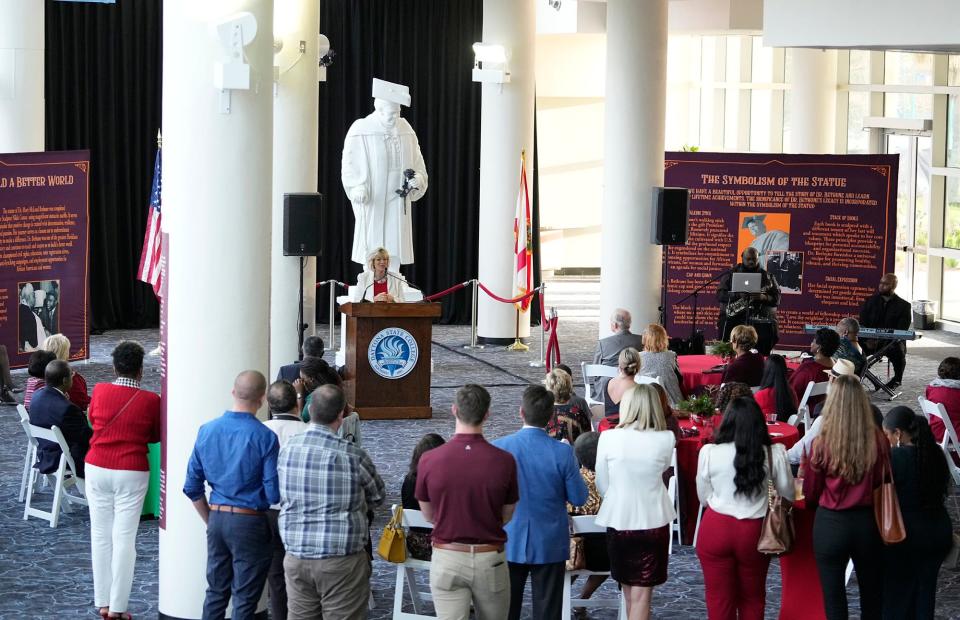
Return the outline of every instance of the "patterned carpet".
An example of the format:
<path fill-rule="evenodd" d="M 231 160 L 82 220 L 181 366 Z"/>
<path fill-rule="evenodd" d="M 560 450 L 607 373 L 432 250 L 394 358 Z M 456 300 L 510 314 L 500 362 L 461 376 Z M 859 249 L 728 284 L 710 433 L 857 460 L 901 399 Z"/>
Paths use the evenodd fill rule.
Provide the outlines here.
<path fill-rule="evenodd" d="M 17 500 L 25 443 L 14 407 L 0 407 L 0 576 L 0 618 L 94 618 L 89 560 L 89 517 L 81 511 L 64 516 L 55 531 L 39 520 L 22 521 L 23 506 Z M 469 328 L 440 326 L 435 329 L 433 352 L 435 367 L 432 389 L 433 420 L 363 422 L 363 440 L 387 485 L 389 496 L 385 506 L 378 510 L 373 536 L 376 541 L 387 518 L 390 504 L 399 502 L 400 484 L 414 444 L 426 432 L 437 432 L 449 438 L 454 429 L 449 411 L 456 389 L 468 380 L 486 385 L 493 395 L 492 413 L 486 435 L 494 439 L 519 429 L 518 405 L 523 388 L 542 379 L 542 369 L 528 366 L 535 354 L 507 352 L 500 347 L 471 351 L 461 348 L 469 340 Z M 653 593 L 654 619 L 705 617 L 702 573 L 691 547 L 676 547 L 670 562 L 670 580 Z M 145 521 L 138 532 L 138 558 L 130 611 L 137 618 L 157 617 L 158 537 L 156 521 Z M 957 354 L 960 337 L 933 331 L 928 338 L 911 344 L 904 392 L 897 402 L 916 407 L 916 397 L 936 372 L 936 365 L 942 357 Z M 119 340 L 131 338 L 141 341 L 148 350 L 156 346 L 157 331 L 114 331 L 92 338 L 92 359 L 75 367 L 91 384 L 112 379 L 108 353 Z M 579 374 L 579 362 L 591 357 L 596 338 L 597 322 L 561 322 L 560 332 L 563 360 Z M 376 606 L 368 616 L 374 619 L 391 618 L 395 567 L 379 560 L 374 562 L 373 589 Z M 960 572 L 941 571 L 936 618 L 960 618 Z M 780 576 L 776 561 L 772 562 L 768 582 L 767 618 L 776 618 L 779 607 Z M 143 386 L 156 390 L 159 385 L 159 359 L 149 357 Z M 588 616 L 597 619 L 615 618 L 613 610 L 595 610 Z M 956 488 L 949 502 L 955 524 L 958 518 Z M 607 582 L 596 596 L 613 595 L 616 589 Z M 850 582 L 851 607 L 856 610 L 856 586 Z M 876 396 L 874 401 L 885 411 L 891 404 Z M 15 372 L 16 381 L 25 382 L 25 371 Z"/>

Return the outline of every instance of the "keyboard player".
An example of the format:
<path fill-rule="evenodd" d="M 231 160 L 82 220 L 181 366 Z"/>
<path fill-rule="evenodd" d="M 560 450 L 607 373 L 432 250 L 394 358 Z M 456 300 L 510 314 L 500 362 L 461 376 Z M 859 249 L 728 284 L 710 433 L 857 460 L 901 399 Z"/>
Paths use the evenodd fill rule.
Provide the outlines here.
<path fill-rule="evenodd" d="M 908 330 L 911 322 L 911 304 L 894 293 L 898 282 L 896 275 L 889 273 L 882 277 L 876 293 L 865 300 L 860 313 L 860 323 L 862 327 L 882 329 Z M 885 386 L 891 390 L 901 385 L 906 363 L 906 347 L 904 341 L 898 341 L 887 347 L 884 354 L 894 367 L 894 376 Z M 865 353 L 873 353 L 884 347 L 886 343 L 881 340 L 865 339 L 860 341 Z"/>

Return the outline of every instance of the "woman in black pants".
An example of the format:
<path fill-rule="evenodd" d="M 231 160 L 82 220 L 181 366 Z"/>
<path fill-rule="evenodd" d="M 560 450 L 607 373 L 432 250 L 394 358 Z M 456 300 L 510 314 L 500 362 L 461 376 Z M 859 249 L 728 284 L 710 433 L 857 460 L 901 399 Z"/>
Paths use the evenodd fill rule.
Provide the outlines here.
<path fill-rule="evenodd" d="M 868 398 L 856 376 L 841 376 L 833 381 L 823 412 L 823 421 L 818 437 L 814 440 L 804 483 L 804 494 L 808 502 L 818 505 L 814 523 L 813 540 L 814 553 L 821 581 L 826 615 L 829 620 L 847 620 L 848 612 L 845 579 L 845 570 L 849 560 L 853 560 L 860 592 L 860 609 L 863 620 L 880 618 L 882 603 L 882 544 L 873 510 L 873 490 L 880 485 L 884 461 L 889 458 L 889 445 L 881 431 L 876 426 Z"/>
<path fill-rule="evenodd" d="M 884 431 L 891 444 L 891 463 L 899 501 L 907 536 L 903 543 L 886 547 L 884 551 L 884 584 L 883 617 L 891 619 L 913 618 L 918 620 L 934 618 L 937 578 L 940 567 L 952 544 L 952 526 L 944 504 L 949 478 L 946 460 L 942 451 L 936 443 L 925 418 L 917 415 L 908 407 L 900 406 L 891 410 L 884 419 Z"/>

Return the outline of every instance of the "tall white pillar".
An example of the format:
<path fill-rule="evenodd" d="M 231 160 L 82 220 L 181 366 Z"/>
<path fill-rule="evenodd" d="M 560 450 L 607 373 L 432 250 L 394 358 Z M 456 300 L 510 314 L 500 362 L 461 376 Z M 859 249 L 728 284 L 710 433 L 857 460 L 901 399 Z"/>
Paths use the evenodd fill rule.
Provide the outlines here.
<path fill-rule="evenodd" d="M 205 526 L 182 491 L 186 468 L 199 426 L 221 415 L 232 403 L 230 394 L 235 376 L 244 369 L 268 370 L 272 142 L 272 60 L 273 0 L 221 0 L 204 4 L 193 0 L 165 0 L 163 30 L 163 195 L 165 232 L 169 234 L 166 426 L 164 483 L 165 487 L 165 527 L 160 530 L 159 612 L 161 618 L 200 618 L 205 589 L 206 542 Z M 233 90 L 230 113 L 222 113 L 220 93 L 213 83 L 215 63 L 227 59 L 212 28 L 218 21 L 241 12 L 250 12 L 257 20 L 257 35 L 242 54 L 251 69 L 250 91 Z"/>
<path fill-rule="evenodd" d="M 796 153 L 835 153 L 835 137 L 837 94 L 837 55 L 835 50 L 804 49 L 796 48 L 790 51 L 792 57 L 790 81 L 792 88 L 787 95 L 790 99 L 791 126 L 789 151 Z"/>
<path fill-rule="evenodd" d="M 609 0 L 607 7 L 607 68 L 606 79 L 604 179 L 605 184 L 602 209 L 601 290 L 599 327 L 601 337 L 609 333 L 609 316 L 615 308 L 622 307 L 631 312 L 635 326 L 657 321 L 661 274 L 660 247 L 651 243 L 652 188 L 663 184 L 666 88 L 667 44 L 667 0 Z"/>
<path fill-rule="evenodd" d="M 508 53 L 511 81 L 506 84 L 482 83 L 482 123 L 480 169 L 479 279 L 497 295 L 512 298 L 515 269 L 514 238 L 513 232 L 520 178 L 521 151 L 526 152 L 528 186 L 532 192 L 533 133 L 535 102 L 535 54 L 536 10 L 533 0 L 483 0 L 483 43 L 504 45 Z M 480 292 L 478 311 L 478 336 L 488 342 L 510 341 L 515 337 L 517 316 L 515 305 L 499 303 Z M 529 312 L 520 316 L 520 337 L 529 337 Z"/>
<path fill-rule="evenodd" d="M 274 38 L 282 43 L 282 49 L 274 56 L 280 72 L 274 102 L 274 143 L 270 316 L 270 378 L 275 377 L 281 366 L 298 358 L 298 317 L 299 257 L 283 257 L 283 193 L 317 192 L 318 152 L 318 87 L 317 42 L 319 27 L 319 6 L 317 0 L 275 0 Z M 316 279 L 316 258 L 304 258 L 304 322 L 308 325 L 307 334 L 313 334 L 317 292 L 314 284 Z M 306 51 L 300 56 L 301 41 Z M 328 348 L 334 343 L 325 343 Z"/>
<path fill-rule="evenodd" d="M 45 43 L 44 20 L 44 2 L 33 0 L 0 0 L 0 87 L 0 153 L 27 152 L 42 152 L 45 146 L 44 75 L 45 68 L 44 57 Z"/>

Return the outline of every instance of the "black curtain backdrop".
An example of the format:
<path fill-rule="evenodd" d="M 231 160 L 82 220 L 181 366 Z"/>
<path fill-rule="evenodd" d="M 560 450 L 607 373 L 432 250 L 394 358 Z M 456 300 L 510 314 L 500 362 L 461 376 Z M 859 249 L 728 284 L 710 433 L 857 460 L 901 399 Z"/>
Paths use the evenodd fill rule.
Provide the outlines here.
<path fill-rule="evenodd" d="M 430 295 L 476 276 L 478 259 L 479 179 L 481 85 L 471 81 L 473 58 L 472 44 L 482 40 L 482 0 L 320 0 L 320 28 L 337 54 L 320 89 L 319 154 L 318 191 L 325 194 L 328 211 L 324 258 L 318 262 L 317 279 L 337 278 L 353 284 L 361 267 L 350 260 L 355 216 L 339 180 L 343 140 L 351 122 L 372 112 L 371 82 L 374 77 L 410 86 L 412 106 L 401 111 L 417 133 L 429 176 L 429 190 L 413 207 L 415 264 L 401 268 L 408 280 Z M 443 299 L 442 323 L 469 323 L 471 297 L 468 288 Z M 325 317 L 327 304 L 318 304 Z M 535 251 L 540 242 L 535 235 Z"/>
<path fill-rule="evenodd" d="M 156 138 L 161 118 L 162 0 L 124 0 L 112 5 L 46 1 L 45 109 L 47 150 L 89 149 L 91 153 L 90 188 L 90 294 L 93 329 L 157 326 L 158 306 L 151 288 L 136 279 L 146 220 L 156 147 Z"/>

